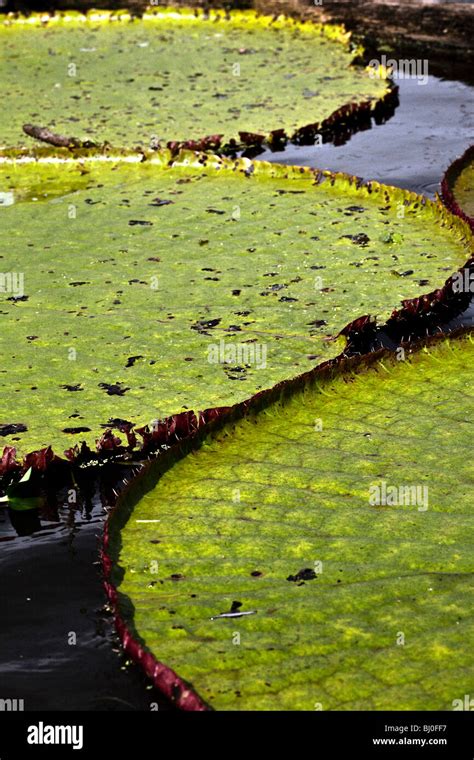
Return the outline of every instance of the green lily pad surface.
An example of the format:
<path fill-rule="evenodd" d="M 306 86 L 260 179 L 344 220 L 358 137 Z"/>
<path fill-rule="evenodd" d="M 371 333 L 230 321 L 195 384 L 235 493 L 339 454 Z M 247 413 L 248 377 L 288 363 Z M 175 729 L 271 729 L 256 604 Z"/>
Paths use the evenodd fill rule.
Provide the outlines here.
<path fill-rule="evenodd" d="M 43 124 L 62 134 L 128 146 L 139 143 L 147 146 L 151 139 L 185 141 L 219 133 L 227 141 L 243 131 L 268 135 L 273 130 L 284 129 L 289 138 L 301 127 L 323 121 L 344 106 L 365 103 L 373 106 L 390 92 L 386 79 L 371 78 L 367 72 L 351 63 L 360 50 L 349 48 L 349 35 L 340 27 L 298 22 L 292 19 L 260 17 L 253 12 L 212 13 L 207 19 L 197 10 L 156 9 L 145 13 L 143 19 L 131 19 L 129 13 L 100 11 L 85 16 L 71 12 L 51 17 L 40 15 L 16 19 L 0 16 L 0 52 L 5 73 L 2 92 L 3 112 L 0 129 L 0 142 L 7 146 L 31 144 L 22 133 L 23 123 Z"/>
<path fill-rule="evenodd" d="M 470 150 L 470 159 L 459 173 L 453 185 L 452 192 L 457 203 L 464 213 L 474 221 L 474 149 Z"/>
<path fill-rule="evenodd" d="M 380 710 L 451 710 L 465 698 L 474 677 L 474 657 L 467 643 L 473 639 L 473 557 L 472 466 L 468 455 L 472 434 L 474 341 L 471 336 L 437 343 L 409 357 L 379 359 L 369 366 L 316 374 L 302 386 L 294 382 L 280 399 L 210 434 L 184 458 L 158 460 L 148 472 L 148 480 L 129 490 L 111 521 L 113 579 L 119 590 L 119 612 L 148 651 L 180 675 L 204 701 L 217 709 Z M 119 534 L 118 527 L 131 510 L 128 521 Z"/>
<path fill-rule="evenodd" d="M 143 162 L 141 154 L 62 160 L 45 150 L 42 160 L 9 159 L 0 164 L 0 182 L 10 203 L 1 208 L 1 315 L 0 430 L 4 442 L 24 453 L 51 445 L 58 454 L 83 439 L 92 445 L 107 426 L 119 426 L 121 420 L 143 425 L 186 409 L 199 409 L 235 403 L 340 353 L 344 340 L 329 340 L 354 319 L 369 313 L 385 320 L 400 301 L 437 288 L 468 258 L 471 242 L 465 225 L 441 206 L 404 191 L 373 184 L 360 187 L 355 179 L 258 162 L 222 160 L 185 152 L 170 167 L 170 152 L 153 153 Z"/>

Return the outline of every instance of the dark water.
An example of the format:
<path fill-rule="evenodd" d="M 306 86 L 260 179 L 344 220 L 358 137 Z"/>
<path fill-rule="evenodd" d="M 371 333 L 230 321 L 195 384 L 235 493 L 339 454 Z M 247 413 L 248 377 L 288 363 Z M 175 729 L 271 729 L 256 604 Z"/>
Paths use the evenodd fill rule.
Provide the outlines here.
<path fill-rule="evenodd" d="M 93 500 L 91 512 L 86 519 L 68 505 L 60 511 L 59 520 L 54 522 L 42 521 L 40 528 L 28 536 L 18 537 L 12 527 L 6 510 L 0 510 L 0 537 L 15 536 L 14 540 L 0 543 L 1 613 L 1 632 L 0 697 L 24 699 L 26 710 L 50 709 L 59 710 L 117 710 L 150 709 L 150 702 L 163 701 L 147 687 L 146 680 L 135 667 L 127 668 L 114 637 L 109 617 L 104 607 L 105 601 L 98 562 L 99 538 L 102 532 L 104 509 L 98 494 Z M 71 644 L 71 634 L 75 634 L 76 644 Z"/>
<path fill-rule="evenodd" d="M 159 702 L 162 710 L 168 706 L 149 688 L 139 670 L 124 663 L 106 610 L 98 559 L 99 542 L 108 498 L 101 499 L 97 492 L 87 507 L 79 511 L 65 502 L 51 520 L 28 524 L 23 519 L 13 527 L 7 509 L 0 508 L 0 643 L 0 698 L 24 699 L 26 710 L 50 709 L 67 710 L 149 710 L 151 702 Z M 388 123 L 355 135 L 343 146 L 288 147 L 283 153 L 264 154 L 259 157 L 283 163 L 302 164 L 343 171 L 411 189 L 433 196 L 446 166 L 474 140 L 474 87 L 460 81 L 447 81 L 432 76 L 425 87 L 412 80 L 400 80 L 400 106 Z M 474 310 L 470 310 L 464 319 L 473 322 Z M 71 634 L 75 634 L 76 644 L 70 644 Z"/>
<path fill-rule="evenodd" d="M 258 155 L 259 159 L 272 160 L 287 164 L 298 164 L 344 172 L 409 189 L 433 197 L 438 188 L 439 181 L 444 171 L 454 159 L 462 153 L 470 143 L 474 142 L 474 88 L 459 81 L 444 81 L 437 77 L 429 76 L 428 83 L 420 86 L 415 79 L 399 80 L 400 103 L 391 119 L 384 124 L 353 135 L 347 144 L 339 147 L 329 144 L 318 146 L 289 146 L 282 155 L 268 152 Z"/>

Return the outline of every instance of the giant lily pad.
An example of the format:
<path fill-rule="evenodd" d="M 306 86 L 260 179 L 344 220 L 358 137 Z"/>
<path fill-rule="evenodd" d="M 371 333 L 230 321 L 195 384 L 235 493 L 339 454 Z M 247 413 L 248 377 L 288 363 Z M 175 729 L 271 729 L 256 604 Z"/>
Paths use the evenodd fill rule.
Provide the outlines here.
<path fill-rule="evenodd" d="M 125 145 L 161 140 L 186 141 L 219 133 L 226 144 L 243 132 L 268 136 L 278 130 L 278 137 L 301 138 L 301 129 L 313 124 L 313 132 L 321 123 L 350 115 L 355 110 L 371 110 L 391 93 L 388 79 L 370 78 L 368 72 L 351 64 L 361 49 L 350 48 L 349 35 L 342 27 L 299 22 L 292 19 L 259 16 L 250 11 L 204 15 L 201 11 L 164 9 L 148 10 L 140 20 L 125 12 L 91 12 L 87 17 L 70 11 L 50 17 L 40 14 L 24 18 L 3 17 L 0 27 L 0 50 L 6 75 L 1 96 L 8 109 L 0 126 L 0 141 L 7 145 L 25 144 L 21 126 L 26 122 L 44 123 L 62 133 Z"/>
<path fill-rule="evenodd" d="M 449 209 L 468 222 L 474 231 L 474 146 L 470 146 L 460 158 L 453 162 L 446 172 L 441 184 L 442 194 L 443 199 Z"/>
<path fill-rule="evenodd" d="M 249 709 L 449 710 L 461 703 L 474 675 L 474 658 L 467 642 L 472 641 L 473 561 L 472 465 L 467 454 L 472 436 L 474 340 L 471 335 L 455 341 L 439 341 L 412 356 L 380 357 L 307 374 L 257 398 L 247 411 L 238 408 L 221 427 L 168 450 L 122 497 L 110 523 L 109 550 L 115 562 L 111 580 L 118 586 L 119 628 L 128 651 L 136 651 L 149 674 L 184 708 Z"/>
<path fill-rule="evenodd" d="M 234 403 L 340 353 L 345 339 L 333 340 L 348 323 L 368 313 L 385 320 L 401 301 L 442 286 L 448 275 L 465 262 L 472 245 L 467 226 L 438 204 L 401 190 L 344 176 L 241 160 L 233 161 L 185 152 L 173 163 L 169 150 L 147 154 L 85 155 L 80 159 L 46 150 L 37 161 L 28 155 L 4 157 L 0 165 L 1 185 L 12 202 L 2 208 L 1 308 L 2 318 L 2 366 L 0 370 L 0 432 L 4 442 L 24 454 L 51 445 L 58 454 L 79 441 L 91 445 L 107 427 L 144 424 L 186 409 L 201 409 Z"/>

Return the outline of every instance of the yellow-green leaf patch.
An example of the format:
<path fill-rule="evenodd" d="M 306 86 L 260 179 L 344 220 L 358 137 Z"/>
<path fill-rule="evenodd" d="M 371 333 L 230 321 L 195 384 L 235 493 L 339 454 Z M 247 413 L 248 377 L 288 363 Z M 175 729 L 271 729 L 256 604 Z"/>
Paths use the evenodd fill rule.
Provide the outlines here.
<path fill-rule="evenodd" d="M 147 652 L 179 674 L 209 706 L 224 710 L 341 710 L 451 710 L 465 698 L 474 675 L 474 659 L 468 643 L 473 637 L 473 560 L 472 467 L 468 456 L 474 408 L 472 385 L 473 339 L 471 335 L 451 341 L 443 340 L 400 360 L 386 356 L 370 363 L 317 374 L 303 383 L 290 383 L 276 400 L 199 438 L 185 457 L 176 447 L 153 464 L 139 483 L 129 488 L 111 519 L 109 550 L 115 563 L 111 578 L 118 588 L 118 614 Z"/>
<path fill-rule="evenodd" d="M 387 78 L 372 78 L 363 68 L 352 63 L 361 51 L 348 43 L 350 35 L 341 27 L 299 22 L 293 19 L 259 16 L 251 11 L 213 12 L 208 16 L 194 9 L 157 8 L 145 12 L 142 19 L 132 18 L 128 12 L 92 11 L 86 16 L 69 11 L 53 16 L 38 14 L 26 18 L 0 17 L 0 52 L 5 72 L 1 101 L 7 109 L 1 118 L 0 143 L 8 146 L 29 144 L 22 132 L 23 123 L 43 124 L 62 134 L 125 146 L 158 142 L 198 140 L 209 135 L 222 134 L 223 144 L 238 138 L 241 131 L 268 137 L 273 130 L 283 130 L 287 137 L 294 137 L 302 127 L 326 121 L 342 108 L 367 107 L 369 112 L 391 92 Z"/>
<path fill-rule="evenodd" d="M 185 152 L 173 162 L 169 151 L 149 153 L 91 154 L 70 158 L 67 150 L 43 150 L 37 160 L 27 154 L 4 156 L 0 164 L 0 183 L 12 203 L 1 208 L 0 310 L 2 315 L 0 387 L 0 432 L 3 441 L 24 454 L 52 444 L 57 455 L 83 439 L 91 446 L 107 427 L 121 427 L 124 421 L 140 426 L 189 408 L 197 410 L 234 403 L 337 355 L 345 341 L 332 339 L 349 323 L 367 313 L 385 320 L 401 301 L 438 288 L 468 258 L 472 243 L 465 225 L 438 204 L 398 189 L 372 184 L 363 187 L 355 178 L 245 160 L 233 161 Z"/>

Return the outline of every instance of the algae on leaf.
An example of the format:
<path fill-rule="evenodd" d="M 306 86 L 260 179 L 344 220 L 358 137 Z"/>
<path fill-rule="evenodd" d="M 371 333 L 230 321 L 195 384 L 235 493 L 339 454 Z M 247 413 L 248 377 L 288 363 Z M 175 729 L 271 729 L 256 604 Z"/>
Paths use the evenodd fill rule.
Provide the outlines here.
<path fill-rule="evenodd" d="M 191 453 L 182 457 L 177 446 L 152 464 L 145 475 L 122 496 L 109 524 L 109 554 L 115 563 L 110 580 L 118 589 L 118 612 L 134 638 L 188 683 L 204 702 L 217 709 L 364 710 L 448 710 L 469 691 L 474 674 L 472 605 L 474 601 L 473 516 L 471 494 L 474 478 L 468 453 L 472 437 L 474 340 L 471 335 L 450 342 L 443 339 L 400 362 L 391 357 L 347 365 L 289 383 L 269 401 L 188 444 Z"/>
<path fill-rule="evenodd" d="M 437 204 L 409 192 L 372 183 L 362 187 L 355 178 L 246 160 L 233 161 L 185 152 L 173 163 L 169 151 L 140 154 L 86 154 L 81 158 L 68 158 L 68 150 L 43 150 L 39 160 L 13 154 L 0 161 L 0 183 L 16 202 L 0 209 L 2 248 L 0 415 L 2 441 L 24 454 L 51 445 L 57 455 L 81 440 L 92 446 L 104 429 L 130 423 L 143 425 L 186 409 L 198 410 L 234 403 L 340 353 L 345 341 L 332 339 L 350 322 L 368 313 L 386 320 L 401 301 L 438 288 L 469 256 L 472 244 L 466 225 Z"/>
<path fill-rule="evenodd" d="M 0 121 L 0 144 L 8 146 L 29 144 L 22 132 L 22 125 L 31 122 L 49 126 L 59 133 L 122 145 L 149 145 L 151 141 L 186 141 L 221 134 L 224 142 L 239 138 L 240 131 L 269 136 L 273 130 L 282 130 L 291 138 L 304 126 L 321 123 L 343 107 L 366 106 L 370 110 L 391 92 L 387 79 L 371 79 L 367 71 L 351 64 L 359 51 L 349 47 L 349 35 L 340 27 L 259 16 L 252 12 L 211 13 L 209 17 L 194 9 L 162 9 L 148 10 L 140 20 L 124 12 L 91 12 L 87 17 L 70 11 L 50 17 L 40 15 L 22 18 L 0 17 L 0 52 L 7 75 L 2 86 L 2 100 L 5 110 Z"/>

